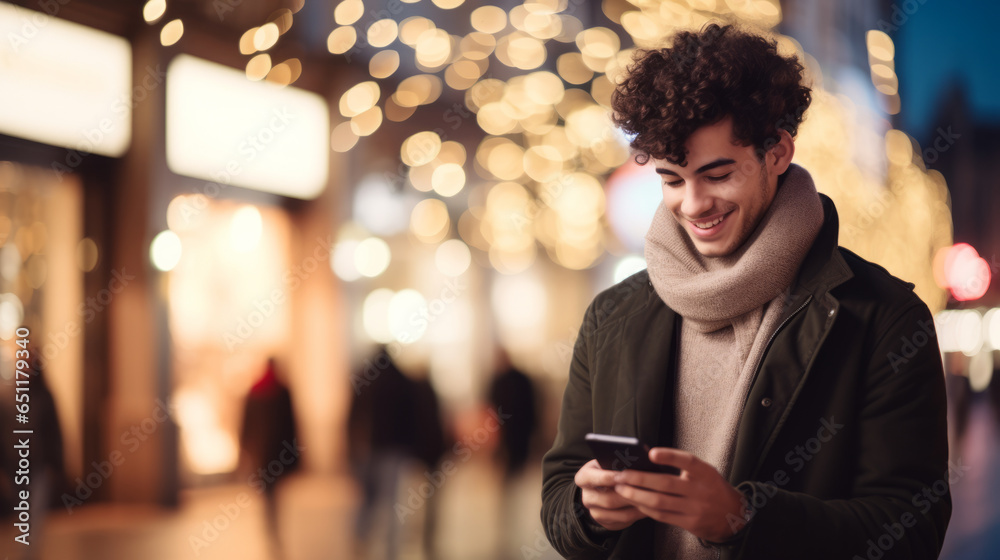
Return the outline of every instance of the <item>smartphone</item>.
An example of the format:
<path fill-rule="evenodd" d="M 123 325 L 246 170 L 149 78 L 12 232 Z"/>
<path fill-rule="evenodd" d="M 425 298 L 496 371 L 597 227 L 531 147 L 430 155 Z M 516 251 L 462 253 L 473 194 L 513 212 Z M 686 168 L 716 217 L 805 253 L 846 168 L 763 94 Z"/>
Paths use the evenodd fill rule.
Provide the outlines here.
<path fill-rule="evenodd" d="M 648 454 L 651 447 L 633 437 L 606 435 L 607 434 L 588 433 L 585 438 L 599 464 L 603 469 L 619 471 L 629 469 L 678 475 L 680 471 L 676 467 L 656 464 L 649 460 Z"/>

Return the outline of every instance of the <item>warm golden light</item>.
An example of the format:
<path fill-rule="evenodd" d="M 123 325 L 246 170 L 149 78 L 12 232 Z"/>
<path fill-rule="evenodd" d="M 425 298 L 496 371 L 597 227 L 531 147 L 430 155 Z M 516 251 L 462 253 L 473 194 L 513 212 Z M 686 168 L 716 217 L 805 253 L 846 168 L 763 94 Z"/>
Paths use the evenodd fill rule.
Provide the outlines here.
<path fill-rule="evenodd" d="M 428 198 L 411 217 L 411 231 L 420 240 L 433 244 L 447 237 L 448 208 L 458 203 L 460 244 L 487 252 L 490 265 L 506 275 L 530 268 L 540 253 L 564 268 L 579 270 L 594 266 L 617 242 L 606 239 L 603 179 L 630 159 L 627 141 L 608 118 L 612 94 L 632 61 L 636 48 L 657 47 L 676 30 L 698 28 L 715 17 L 732 18 L 765 30 L 774 28 L 783 18 L 779 0 L 696 0 L 653 2 L 601 1 L 602 14 L 620 27 L 585 26 L 562 0 L 526 0 L 511 6 L 470 5 L 471 30 L 448 27 L 448 18 L 409 17 L 397 23 L 391 19 L 379 20 L 367 27 L 367 45 L 382 49 L 397 39 L 413 49 L 413 60 L 400 50 L 376 52 L 367 67 L 372 78 L 400 77 L 379 110 L 378 96 L 363 103 L 342 143 L 349 146 L 384 119 L 401 122 L 416 114 L 416 108 L 439 100 L 444 85 L 464 93 L 464 105 L 476 116 L 473 124 L 484 134 L 467 169 L 464 146 L 427 130 L 404 139 L 399 154 L 407 169 L 408 188 L 450 198 L 448 204 Z M 827 130 L 821 150 L 828 162 L 808 164 L 819 184 L 824 177 L 831 192 L 864 174 L 857 168 L 834 174 L 828 161 L 849 159 L 841 150 L 850 136 L 834 105 L 815 100 L 809 115 L 817 130 Z M 887 34 L 871 30 L 866 38 L 872 80 L 883 115 L 899 112 L 899 86 L 893 62 L 895 47 Z M 891 185 L 918 171 L 919 156 L 906 135 L 890 131 L 885 138 Z M 905 198 L 928 203 L 924 223 L 936 245 L 947 236 L 938 221 L 943 181 L 921 171 L 917 192 Z M 810 68 L 815 64 L 793 38 L 775 36 L 783 55 L 801 57 Z M 858 223 L 858 210 L 845 203 L 843 223 Z M 340 25 L 358 21 L 347 17 L 349 1 L 338 4 Z M 431 0 L 437 8 L 450 9 L 463 4 L 462 0 Z M 561 53 L 550 70 L 541 70 L 549 53 Z M 353 47 L 357 38 L 344 32 L 341 49 Z M 904 261 L 904 250 L 897 246 L 890 261 Z M 843 237 L 857 239 L 865 235 L 851 230 Z M 482 179 L 471 183 L 465 169 Z M 852 204 L 871 195 L 852 195 Z M 469 114 L 456 113 L 460 121 L 471 120 Z M 550 39 L 565 44 L 550 50 Z M 509 68 L 497 70 L 495 60 Z M 405 68 L 411 75 L 398 75 Z"/>
<path fill-rule="evenodd" d="M 269 17 L 270 22 L 272 22 L 277 26 L 279 34 L 284 34 L 291 28 L 293 21 L 293 15 L 291 10 L 286 8 L 280 9 Z"/>
<path fill-rule="evenodd" d="M 378 288 L 367 295 L 364 301 L 362 313 L 362 320 L 366 334 L 378 343 L 389 343 L 395 339 L 389 327 L 388 314 L 389 304 L 394 294 L 392 290 L 384 288 Z"/>
<path fill-rule="evenodd" d="M 471 13 L 470 20 L 473 28 L 480 32 L 492 34 L 501 32 L 506 26 L 507 22 L 507 14 L 502 8 L 495 6 L 483 6 L 476 9 Z"/>
<path fill-rule="evenodd" d="M 478 112 L 483 105 L 500 100 L 503 98 L 505 83 L 495 78 L 486 78 L 478 82 L 466 91 L 465 98 L 466 105 L 472 112 Z"/>
<path fill-rule="evenodd" d="M 97 245 L 90 237 L 85 237 L 77 244 L 76 253 L 76 259 L 77 265 L 82 272 L 89 272 L 93 270 L 98 262 L 100 253 Z"/>
<path fill-rule="evenodd" d="M 169 271 L 176 267 L 180 260 L 182 255 L 182 247 L 181 242 L 177 234 L 169 230 L 164 230 L 155 236 L 150 246 L 150 258 L 153 265 L 156 269 L 165 272 Z"/>
<path fill-rule="evenodd" d="M 450 221 L 446 205 L 439 199 L 425 199 L 416 205 L 411 213 L 410 230 L 417 239 L 426 243 L 437 243 L 446 237 L 449 229 Z"/>
<path fill-rule="evenodd" d="M 345 117 L 353 117 L 362 113 L 373 107 L 378 101 L 381 94 L 379 86 L 375 81 L 367 81 L 356 85 L 346 91 L 340 98 L 339 107 L 340 113 Z"/>
<path fill-rule="evenodd" d="M 254 43 L 255 38 L 258 27 L 253 27 L 245 32 L 241 37 L 239 43 L 239 49 L 241 54 L 248 55 L 252 54 L 257 51 Z"/>
<path fill-rule="evenodd" d="M 407 176 L 410 185 L 416 190 L 422 192 L 429 192 L 433 190 L 433 174 L 436 169 L 438 164 L 436 160 L 432 162 L 424 165 L 412 167 L 408 171 Z"/>
<path fill-rule="evenodd" d="M 442 89 L 441 79 L 434 75 L 426 74 L 419 74 L 405 79 L 399 83 L 397 90 L 392 96 L 395 103 L 403 107 L 414 107 L 418 105 L 433 103 L 441 95 Z"/>
<path fill-rule="evenodd" d="M 898 92 L 898 83 L 881 83 L 876 86 L 876 90 L 883 94 L 883 95 L 890 96 L 896 95 Z"/>
<path fill-rule="evenodd" d="M 335 127 L 331 134 L 331 149 L 337 152 L 347 152 L 355 146 L 359 138 L 355 132 L 354 134 L 352 123 L 349 121 L 341 123 Z"/>
<path fill-rule="evenodd" d="M 176 419 L 180 428 L 183 453 L 192 470 L 200 474 L 217 474 L 231 472 L 236 466 L 239 456 L 238 444 L 233 435 L 225 430 L 220 424 L 213 400 L 210 396 L 202 391 L 189 389 L 177 391 L 173 400 L 176 404 Z"/>
<path fill-rule="evenodd" d="M 414 317 L 427 316 L 427 301 L 418 291 L 411 289 L 403 289 L 393 295 L 389 302 L 387 311 L 389 329 L 394 339 L 406 345 L 417 341 L 425 334 L 429 323 L 425 322 L 413 321 Z"/>
<path fill-rule="evenodd" d="M 471 32 L 461 39 L 459 43 L 459 50 L 466 59 L 477 61 L 487 59 L 494 51 L 497 43 L 495 36 L 482 32 Z"/>
<path fill-rule="evenodd" d="M 438 68 L 446 64 L 450 58 L 452 53 L 452 42 L 451 37 L 445 30 L 437 28 L 432 28 L 424 31 L 420 34 L 414 47 L 416 54 L 416 61 L 418 66 L 422 66 L 429 70 Z"/>
<path fill-rule="evenodd" d="M 612 30 L 602 27 L 587 28 L 579 34 L 576 39 L 576 43 L 580 51 L 588 65 L 590 60 L 605 61 L 613 57 L 620 50 L 620 41 L 617 35 Z M 603 67 L 591 68 L 597 71 L 603 70 Z"/>
<path fill-rule="evenodd" d="M 525 95 L 533 103 L 539 106 L 554 105 L 561 101 L 565 92 L 562 80 L 553 73 L 546 71 L 540 71 L 529 74 L 523 78 L 523 86 Z"/>
<path fill-rule="evenodd" d="M 568 83 L 579 85 L 587 82 L 593 77 L 594 72 L 584 64 L 583 58 L 580 53 L 565 53 L 557 58 L 557 70 L 560 76 Z"/>
<path fill-rule="evenodd" d="M 523 156 L 524 152 L 520 146 L 512 142 L 507 142 L 498 145 L 490 151 L 488 158 L 486 167 L 493 175 L 502 180 L 513 180 L 519 178 L 523 172 Z"/>
<path fill-rule="evenodd" d="M 869 53 L 873 58 L 883 61 L 889 61 L 893 60 L 895 51 L 893 41 L 885 32 L 878 30 L 869 30 L 866 35 L 866 42 Z"/>
<path fill-rule="evenodd" d="M 546 61 L 546 49 L 542 41 L 521 31 L 517 31 L 498 39 L 496 50 L 496 57 L 502 63 L 508 66 L 524 70 L 536 68 Z"/>
<path fill-rule="evenodd" d="M 523 165 L 526 174 L 535 181 L 544 182 L 555 180 L 563 171 L 564 162 L 559 152 L 555 147 L 548 145 L 541 145 L 539 146 L 534 146 L 525 151 Z"/>
<path fill-rule="evenodd" d="M 464 273 L 469 267 L 471 263 L 471 253 L 468 246 L 460 240 L 456 239 L 445 240 L 435 251 L 435 264 L 439 272 L 448 276 L 458 276 Z"/>
<path fill-rule="evenodd" d="M 391 252 L 387 243 L 383 240 L 377 237 L 371 237 L 359 242 L 356 247 L 354 253 L 354 264 L 356 269 L 361 275 L 372 278 L 381 275 L 388 267 L 391 261 Z"/>
<path fill-rule="evenodd" d="M 289 85 L 295 82 L 301 76 L 302 68 L 301 62 L 296 58 L 291 58 L 273 67 L 272 72 L 268 74 L 268 81 L 274 81 L 283 85 Z M 280 72 L 280 78 L 277 74 L 273 80 L 271 74 L 276 71 Z"/>
<path fill-rule="evenodd" d="M 432 184 L 433 190 L 442 196 L 447 197 L 453 196 L 461 191 L 465 185 L 466 177 L 463 167 L 455 163 L 445 163 L 438 166 L 434 171 L 432 177 Z"/>
<path fill-rule="evenodd" d="M 460 143 L 456 141 L 447 141 L 442 143 L 440 150 L 436 158 L 441 163 L 452 163 L 461 166 L 465 164 L 467 155 L 464 146 Z"/>
<path fill-rule="evenodd" d="M 871 66 L 871 70 L 873 75 L 881 79 L 889 80 L 894 79 L 896 75 L 892 67 L 886 64 L 882 63 L 876 63 Z"/>
<path fill-rule="evenodd" d="M 170 46 L 175 44 L 182 38 L 184 31 L 183 23 L 179 18 L 166 23 L 161 30 L 160 38 L 162 46 Z"/>
<path fill-rule="evenodd" d="M 368 136 L 374 133 L 382 123 L 383 116 L 382 111 L 379 106 L 374 106 L 369 109 L 351 118 L 351 128 L 354 133 L 359 136 Z"/>
<path fill-rule="evenodd" d="M 449 66 L 445 72 L 445 83 L 450 87 L 456 90 L 464 90 L 474 85 L 480 77 L 480 66 L 475 62 L 471 60 L 459 60 Z"/>
<path fill-rule="evenodd" d="M 647 46 L 655 42 L 665 34 L 666 30 L 665 26 L 658 20 L 641 11 L 628 11 L 622 14 L 621 21 L 622 26 L 632 37 L 638 45 Z"/>
<path fill-rule="evenodd" d="M 409 46 L 414 47 L 423 32 L 436 28 L 435 24 L 429 19 L 419 16 L 415 16 L 404 19 L 399 25 L 399 29 L 398 33 L 400 41 Z"/>
<path fill-rule="evenodd" d="M 272 22 L 261 26 L 254 34 L 254 40 L 253 38 L 254 48 L 258 51 L 264 51 L 269 49 L 275 45 L 279 37 L 279 33 L 278 26 Z"/>
<path fill-rule="evenodd" d="M 477 122 L 482 130 L 488 134 L 497 135 L 503 135 L 514 131 L 517 125 L 517 121 L 511 117 L 506 110 L 509 107 L 502 102 L 493 102 L 482 106 L 477 113 Z"/>
<path fill-rule="evenodd" d="M 357 40 L 357 32 L 352 26 L 342 26 L 334 29 L 327 38 L 327 49 L 333 54 L 343 54 L 352 48 L 355 44 Z"/>
<path fill-rule="evenodd" d="M 230 225 L 230 237 L 232 249 L 238 253 L 248 253 L 253 251 L 260 241 L 263 230 L 263 223 L 261 215 L 258 209 L 251 205 L 240 208 L 233 214 Z"/>
<path fill-rule="evenodd" d="M 328 185 L 330 121 L 327 102 L 320 95 L 293 87 L 277 87 L 272 84 L 250 81 L 248 77 L 261 80 L 270 72 L 270 56 L 264 52 L 250 61 L 246 73 L 187 55 L 174 56 L 167 69 L 166 112 L 166 158 L 169 169 L 176 174 L 305 199 L 314 198 Z M 238 159 L 240 166 L 234 167 L 235 148 L 241 145 L 249 147 Z M 249 133 L 258 139 L 256 148 L 245 143 Z M 259 121 L 260 115 L 271 115 L 271 126 Z"/>
<path fill-rule="evenodd" d="M 398 52 L 392 49 L 380 51 L 373 56 L 369 62 L 369 73 L 373 78 L 382 79 L 389 77 L 398 69 L 400 61 Z"/>
<path fill-rule="evenodd" d="M 385 102 L 384 114 L 387 119 L 394 122 L 400 122 L 404 121 L 414 114 L 416 108 L 415 106 L 405 107 L 398 105 L 391 96 Z"/>
<path fill-rule="evenodd" d="M 336 7 L 334 11 L 334 19 L 337 24 L 343 26 L 350 25 L 358 21 L 364 13 L 364 3 L 360 0 L 342 0 Z"/>
<path fill-rule="evenodd" d="M 386 17 L 371 24 L 367 31 L 367 37 L 369 45 L 373 47 L 380 48 L 387 46 L 393 42 L 398 37 L 398 26 L 395 20 Z"/>
<path fill-rule="evenodd" d="M 149 0 L 145 5 L 143 9 L 143 14 L 144 20 L 148 23 L 152 23 L 162 17 L 166 9 L 166 0 Z"/>
<path fill-rule="evenodd" d="M 439 135 L 432 131 L 423 131 L 415 134 L 406 139 L 401 146 L 401 159 L 406 165 L 413 166 L 419 166 L 427 164 L 434 160 L 437 156 L 441 149 L 442 143 Z"/>
<path fill-rule="evenodd" d="M 286 86 L 290 84 L 292 79 L 292 69 L 285 63 L 281 63 L 272 67 L 265 77 L 266 81 L 281 86 Z"/>
<path fill-rule="evenodd" d="M 246 75 L 249 80 L 254 81 L 259 81 L 264 79 L 271 70 L 271 60 L 269 55 L 265 53 L 254 56 L 247 64 L 246 69 Z"/>
<path fill-rule="evenodd" d="M 885 139 L 885 151 L 888 161 L 892 164 L 898 166 L 905 166 L 913 163 L 913 144 L 910 138 L 903 132 L 894 128 L 886 132 Z"/>

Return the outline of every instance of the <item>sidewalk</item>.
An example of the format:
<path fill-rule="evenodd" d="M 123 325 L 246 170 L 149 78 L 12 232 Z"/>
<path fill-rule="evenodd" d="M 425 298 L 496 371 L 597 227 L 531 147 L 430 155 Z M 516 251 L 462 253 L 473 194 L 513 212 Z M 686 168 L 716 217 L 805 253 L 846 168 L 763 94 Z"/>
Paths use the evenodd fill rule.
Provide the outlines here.
<path fill-rule="evenodd" d="M 272 560 L 264 524 L 264 499 L 251 486 L 234 484 L 184 491 L 177 511 L 143 506 L 98 504 L 75 509 L 72 516 L 61 510 L 50 514 L 45 534 L 39 536 L 33 527 L 31 550 L 39 560 Z M 485 459 L 476 457 L 464 464 L 441 485 L 436 558 L 426 560 L 456 560 L 559 559 L 544 540 L 539 519 L 540 497 L 540 475 L 537 468 L 516 482 L 509 493 L 511 514 L 505 523 L 499 510 L 502 494 L 496 473 Z M 291 478 L 278 494 L 279 523 L 285 554 L 282 560 L 321 560 L 355 558 L 355 549 L 352 532 L 357 491 L 351 479 L 314 475 Z M 419 541 L 423 522 L 422 510 L 403 524 L 400 560 L 425 560 Z M 12 526 L 0 528 L 0 559 L 20 560 L 25 547 L 13 544 Z M 415 473 L 399 487 L 400 504 L 426 480 L 423 472 Z"/>

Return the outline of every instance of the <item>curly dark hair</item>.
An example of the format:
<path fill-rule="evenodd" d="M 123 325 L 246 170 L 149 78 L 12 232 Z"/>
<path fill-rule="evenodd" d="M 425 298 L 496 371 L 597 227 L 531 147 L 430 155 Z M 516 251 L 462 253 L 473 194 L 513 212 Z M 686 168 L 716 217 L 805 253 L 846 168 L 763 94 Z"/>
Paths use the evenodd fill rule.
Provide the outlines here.
<path fill-rule="evenodd" d="M 794 137 L 811 100 L 810 88 L 803 84 L 803 67 L 795 57 L 783 57 L 778 53 L 776 42 L 729 25 L 709 23 L 699 32 L 685 31 L 678 33 L 668 48 L 638 51 L 624 81 L 617 86 L 612 96 L 613 120 L 623 130 L 636 136 L 631 143 L 637 163 L 644 164 L 651 158 L 664 159 L 681 166 L 686 165 L 686 141 L 694 131 L 703 126 L 713 124 L 728 116 L 732 116 L 734 137 L 744 145 L 754 145 L 759 160 L 779 139 L 778 129 L 784 129 Z"/>

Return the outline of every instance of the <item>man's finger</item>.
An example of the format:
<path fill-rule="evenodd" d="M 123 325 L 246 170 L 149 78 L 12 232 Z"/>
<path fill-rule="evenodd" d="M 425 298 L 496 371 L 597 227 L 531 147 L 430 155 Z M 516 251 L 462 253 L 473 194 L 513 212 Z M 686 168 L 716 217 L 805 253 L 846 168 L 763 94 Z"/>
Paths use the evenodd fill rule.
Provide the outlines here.
<path fill-rule="evenodd" d="M 673 466 L 682 470 L 690 470 L 697 467 L 700 461 L 696 456 L 690 453 L 677 449 L 665 447 L 653 447 L 649 453 L 649 457 L 652 462 L 661 465 Z"/>
<path fill-rule="evenodd" d="M 675 475 L 669 474 L 655 473 L 627 469 L 617 474 L 614 479 L 616 484 L 624 484 L 656 492 L 681 496 L 688 495 L 687 488 L 688 481 Z"/>
<path fill-rule="evenodd" d="M 679 514 L 687 514 L 692 502 L 684 497 L 667 494 L 625 484 L 620 484 L 615 487 L 615 492 L 628 503 L 635 506 L 649 508 L 664 512 L 671 512 Z"/>
<path fill-rule="evenodd" d="M 581 488 L 590 488 L 613 487 L 615 483 L 615 471 L 601 469 L 594 459 L 583 466 L 577 473 L 574 478 L 574 482 Z"/>
<path fill-rule="evenodd" d="M 597 508 L 609 510 L 615 510 L 628 508 L 632 506 L 629 502 L 612 489 L 601 491 L 584 489 L 581 494 L 581 502 L 587 509 Z"/>

